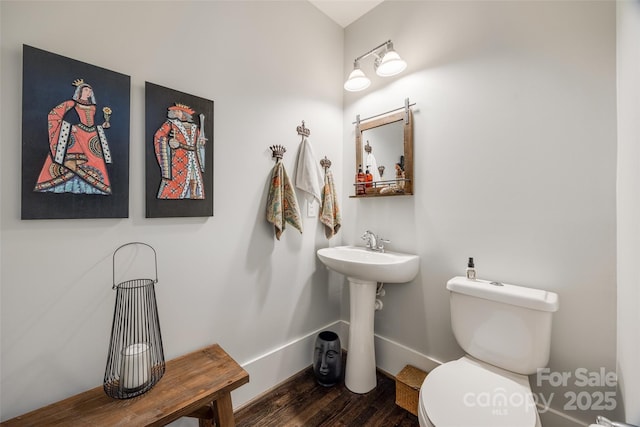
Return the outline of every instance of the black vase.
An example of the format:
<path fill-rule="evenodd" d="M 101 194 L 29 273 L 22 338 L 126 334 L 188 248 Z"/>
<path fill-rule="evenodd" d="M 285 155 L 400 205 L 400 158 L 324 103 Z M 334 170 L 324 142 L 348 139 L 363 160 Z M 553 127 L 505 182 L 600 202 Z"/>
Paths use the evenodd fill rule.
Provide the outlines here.
<path fill-rule="evenodd" d="M 336 333 L 329 331 L 324 331 L 317 335 L 314 347 L 313 366 L 313 370 L 318 384 L 327 387 L 333 386 L 340 382 L 342 374 L 342 361 L 341 346 L 339 337 Z"/>

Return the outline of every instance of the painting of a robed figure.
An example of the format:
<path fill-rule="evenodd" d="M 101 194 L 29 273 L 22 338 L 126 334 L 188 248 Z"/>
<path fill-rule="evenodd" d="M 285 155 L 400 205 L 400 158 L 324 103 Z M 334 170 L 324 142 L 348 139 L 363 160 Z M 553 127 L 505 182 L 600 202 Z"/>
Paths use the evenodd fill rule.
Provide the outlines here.
<path fill-rule="evenodd" d="M 22 219 L 100 218 L 119 218 L 128 216 L 129 89 L 131 80 L 127 76 L 24 45 L 23 52 L 23 82 Z"/>
<path fill-rule="evenodd" d="M 158 191 L 157 198 L 162 199 L 206 199 L 205 195 L 203 174 L 206 169 L 206 138 L 204 130 L 205 114 L 199 114 L 200 126 L 194 123 L 193 118 L 195 111 L 187 105 L 177 103 L 168 108 L 167 119 L 155 133 L 153 142 L 156 156 L 161 172 L 162 180 Z"/>
<path fill-rule="evenodd" d="M 147 217 L 170 217 L 213 216 L 213 101 L 160 86 L 147 82 L 145 88 L 146 114 L 146 193 Z"/>
<path fill-rule="evenodd" d="M 112 161 L 105 130 L 110 127 L 108 112 L 112 112 L 109 107 L 104 107 L 105 120 L 100 126 L 96 122 L 96 103 L 92 87 L 79 78 L 72 84 L 77 87 L 71 100 L 64 101 L 52 109 L 48 114 L 48 140 L 50 148 L 33 191 L 43 192 L 110 195 L 112 191 L 106 165 Z"/>

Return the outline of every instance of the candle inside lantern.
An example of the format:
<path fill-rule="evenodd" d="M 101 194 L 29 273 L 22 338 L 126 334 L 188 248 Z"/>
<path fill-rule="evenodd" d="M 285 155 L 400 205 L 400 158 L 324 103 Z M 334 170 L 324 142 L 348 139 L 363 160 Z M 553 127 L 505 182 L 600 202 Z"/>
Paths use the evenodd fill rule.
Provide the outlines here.
<path fill-rule="evenodd" d="M 123 351 L 122 355 L 121 384 L 124 389 L 136 389 L 142 387 L 149 381 L 150 375 L 150 353 L 148 344 L 142 343 L 138 343 L 127 346 Z"/>

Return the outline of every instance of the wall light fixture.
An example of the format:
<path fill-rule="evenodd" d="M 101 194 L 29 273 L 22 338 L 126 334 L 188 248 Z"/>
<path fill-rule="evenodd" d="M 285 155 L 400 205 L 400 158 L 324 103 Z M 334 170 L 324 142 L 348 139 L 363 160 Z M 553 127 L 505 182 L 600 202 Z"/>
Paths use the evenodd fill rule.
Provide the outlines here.
<path fill-rule="evenodd" d="M 397 52 L 394 50 L 392 41 L 389 40 L 358 57 L 354 61 L 354 68 L 344 85 L 345 90 L 354 92 L 366 89 L 372 83 L 360 68 L 360 60 L 372 55 L 375 55 L 374 65 L 374 69 L 377 75 L 385 77 L 396 75 L 403 71 L 407 65 L 405 61 L 401 59 Z"/>

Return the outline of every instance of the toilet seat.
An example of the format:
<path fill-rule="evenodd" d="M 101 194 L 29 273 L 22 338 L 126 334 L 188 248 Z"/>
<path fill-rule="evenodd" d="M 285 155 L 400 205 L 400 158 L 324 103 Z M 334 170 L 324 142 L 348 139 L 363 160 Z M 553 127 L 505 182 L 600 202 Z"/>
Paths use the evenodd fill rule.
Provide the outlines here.
<path fill-rule="evenodd" d="M 429 373 L 420 390 L 419 406 L 422 416 L 426 415 L 434 427 L 535 427 L 538 422 L 538 415 L 527 377 L 497 368 L 474 359 L 466 355 L 460 359 L 443 364 Z"/>

